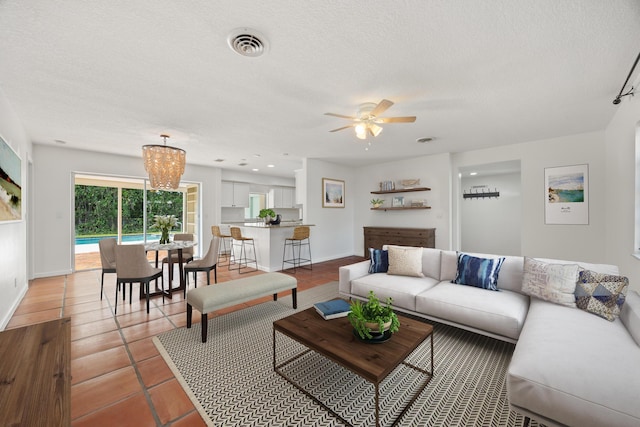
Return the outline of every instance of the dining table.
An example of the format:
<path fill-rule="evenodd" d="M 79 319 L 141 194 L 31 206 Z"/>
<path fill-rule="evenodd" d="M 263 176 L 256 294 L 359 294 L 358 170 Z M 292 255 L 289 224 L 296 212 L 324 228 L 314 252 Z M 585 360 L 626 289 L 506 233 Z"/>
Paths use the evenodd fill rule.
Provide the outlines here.
<path fill-rule="evenodd" d="M 183 249 L 192 248 L 198 244 L 194 241 L 189 241 L 175 240 L 168 243 L 150 242 L 145 244 L 145 249 L 147 252 L 151 251 L 155 251 L 155 267 L 158 268 L 159 254 L 160 251 L 167 251 L 168 263 L 169 270 L 172 271 L 174 264 L 172 254 L 174 251 L 178 253 L 179 283 L 179 287 L 173 287 L 173 283 L 169 283 L 168 287 L 164 290 L 165 296 L 172 299 L 172 293 L 178 291 L 185 290 L 185 284 L 183 254 Z M 163 291 L 157 287 L 157 280 L 155 292 L 150 292 L 149 297 L 162 295 Z M 143 292 L 141 289 L 141 297 L 144 297 Z"/>

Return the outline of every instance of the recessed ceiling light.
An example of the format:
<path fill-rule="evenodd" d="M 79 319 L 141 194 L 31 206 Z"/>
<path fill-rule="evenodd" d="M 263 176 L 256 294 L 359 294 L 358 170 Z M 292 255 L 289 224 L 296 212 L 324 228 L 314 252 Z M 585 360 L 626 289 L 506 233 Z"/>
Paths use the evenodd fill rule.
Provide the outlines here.
<path fill-rule="evenodd" d="M 477 172 L 470 172 L 469 174 L 470 176 L 474 176 L 478 174 Z"/>
<path fill-rule="evenodd" d="M 276 166 L 272 164 L 270 164 L 266 166 L 269 168 L 272 168 Z"/>
<path fill-rule="evenodd" d="M 417 139 L 416 142 L 421 143 L 425 143 L 433 141 L 434 138 L 430 137 L 422 137 Z"/>
<path fill-rule="evenodd" d="M 252 171 L 256 172 L 260 170 L 258 168 L 254 168 L 253 167 Z"/>
<path fill-rule="evenodd" d="M 254 154 L 253 156 L 257 158 L 261 157 L 261 155 L 259 154 Z"/>

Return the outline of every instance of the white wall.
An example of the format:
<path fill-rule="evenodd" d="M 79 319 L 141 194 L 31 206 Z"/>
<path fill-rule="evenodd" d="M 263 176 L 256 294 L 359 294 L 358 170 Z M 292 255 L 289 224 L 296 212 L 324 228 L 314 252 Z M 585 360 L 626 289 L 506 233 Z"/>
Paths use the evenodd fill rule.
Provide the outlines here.
<path fill-rule="evenodd" d="M 34 240 L 34 277 L 42 277 L 69 274 L 72 269 L 72 247 L 74 243 L 73 204 L 74 191 L 73 172 L 91 173 L 145 178 L 146 174 L 141 158 L 129 157 L 35 144 L 33 152 L 34 172 L 34 204 L 33 208 Z M 200 248 L 207 248 L 211 239 L 210 226 L 219 223 L 220 209 L 221 172 L 219 168 L 196 166 L 187 164 L 182 180 L 201 183 L 201 220 L 202 240 Z"/>
<path fill-rule="evenodd" d="M 385 163 L 357 168 L 356 173 L 356 186 L 352 198 L 355 204 L 355 216 L 352 236 L 354 243 L 355 254 L 360 256 L 364 255 L 364 245 L 363 226 L 377 226 L 419 228 L 435 228 L 436 242 L 435 247 L 442 249 L 450 249 L 451 242 L 450 223 L 450 204 L 449 197 L 451 191 L 450 154 L 441 154 Z M 379 190 L 379 182 L 390 180 L 398 182 L 403 179 L 419 179 L 420 186 L 429 187 L 432 191 L 424 192 L 404 193 L 396 194 L 407 199 L 424 199 L 431 210 L 372 211 L 370 201 L 373 197 L 386 199 L 385 206 L 391 206 L 391 199 L 393 195 L 372 195 L 371 191 Z"/>
<path fill-rule="evenodd" d="M 606 226 L 602 243 L 605 249 L 605 261 L 620 266 L 620 273 L 630 278 L 630 288 L 640 291 L 640 261 L 632 255 L 634 251 L 635 207 L 635 198 L 639 197 L 635 188 L 635 161 L 636 157 L 635 148 L 636 129 L 640 120 L 640 97 L 636 96 L 624 98 L 618 106 L 610 106 L 617 110 L 605 133 L 606 173 L 606 182 L 604 186 L 605 197 L 602 202 L 604 206 L 606 219 Z"/>
<path fill-rule="evenodd" d="M 605 161 L 605 143 L 604 132 L 593 132 L 538 141 L 454 154 L 453 159 L 453 173 L 457 174 L 458 169 L 465 166 L 504 161 L 521 160 L 522 208 L 521 254 L 527 256 L 552 258 L 600 263 L 606 259 L 604 242 L 606 225 L 605 208 L 606 203 L 605 184 L 608 172 Z M 544 180 L 544 168 L 572 165 L 589 164 L 589 197 L 590 201 L 588 225 L 545 225 L 544 214 L 545 189 Z M 459 216 L 460 195 L 458 189 L 454 186 L 452 197 L 454 208 L 454 218 Z M 460 244 L 459 229 L 454 229 L 454 236 L 458 249 Z"/>
<path fill-rule="evenodd" d="M 520 255 L 521 245 L 521 204 L 520 173 L 515 173 L 505 174 L 468 177 L 461 178 L 461 189 L 470 193 L 474 186 L 485 186 L 489 188 L 475 188 L 477 192 L 499 191 L 499 198 L 473 198 L 463 199 L 460 204 L 461 251 L 507 255 Z"/>
<path fill-rule="evenodd" d="M 28 263 L 29 255 L 27 251 L 27 227 L 29 223 L 31 193 L 32 185 L 27 173 L 31 156 L 32 145 L 24 130 L 19 119 L 5 98 L 4 94 L 0 91 L 0 136 L 9 144 L 22 160 L 21 178 L 23 221 L 0 224 L 0 296 L 0 329 L 4 329 L 28 288 Z"/>
<path fill-rule="evenodd" d="M 354 251 L 352 235 L 354 227 L 354 214 L 356 210 L 358 191 L 356 181 L 356 174 L 352 168 L 342 166 L 316 159 L 305 159 L 303 168 L 306 175 L 306 194 L 303 211 L 303 218 L 305 223 L 312 224 L 310 237 L 313 262 L 320 262 L 332 259 L 353 255 Z M 345 180 L 345 208 L 322 208 L 322 178 Z"/>

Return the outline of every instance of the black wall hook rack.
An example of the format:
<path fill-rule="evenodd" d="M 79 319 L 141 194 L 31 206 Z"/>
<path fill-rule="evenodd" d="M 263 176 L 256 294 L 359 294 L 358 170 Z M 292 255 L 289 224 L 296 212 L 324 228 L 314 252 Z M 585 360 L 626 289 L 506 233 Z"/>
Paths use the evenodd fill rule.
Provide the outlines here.
<path fill-rule="evenodd" d="M 463 197 L 464 199 L 485 198 L 490 198 L 494 197 L 497 198 L 500 196 L 500 192 L 495 189 L 493 190 L 495 191 L 485 191 L 479 192 L 475 191 L 467 193 L 466 191 L 464 192 Z"/>

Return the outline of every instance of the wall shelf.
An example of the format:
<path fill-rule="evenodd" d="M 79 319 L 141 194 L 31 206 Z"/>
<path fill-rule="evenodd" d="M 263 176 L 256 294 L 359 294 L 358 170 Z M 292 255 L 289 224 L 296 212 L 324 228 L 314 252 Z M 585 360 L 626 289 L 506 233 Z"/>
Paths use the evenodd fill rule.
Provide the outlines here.
<path fill-rule="evenodd" d="M 424 187 L 414 187 L 410 188 L 405 188 L 401 189 L 387 190 L 371 191 L 371 194 L 385 194 L 406 193 L 411 192 L 430 191 L 432 188 Z M 393 206 L 387 207 L 382 206 L 378 207 L 373 207 L 369 209 L 374 210 L 385 211 L 390 210 L 403 210 L 426 209 L 431 209 L 431 206 Z"/>
<path fill-rule="evenodd" d="M 409 192 L 426 191 L 430 191 L 431 189 L 432 188 L 424 187 L 417 187 L 413 188 L 408 188 L 391 190 L 381 191 L 371 191 L 371 194 L 383 194 L 402 193 Z"/>
<path fill-rule="evenodd" d="M 424 209 L 431 209 L 431 207 L 429 206 L 408 206 L 404 207 L 386 207 L 370 208 L 370 210 L 378 210 L 382 211 L 393 210 L 403 210 Z"/>

